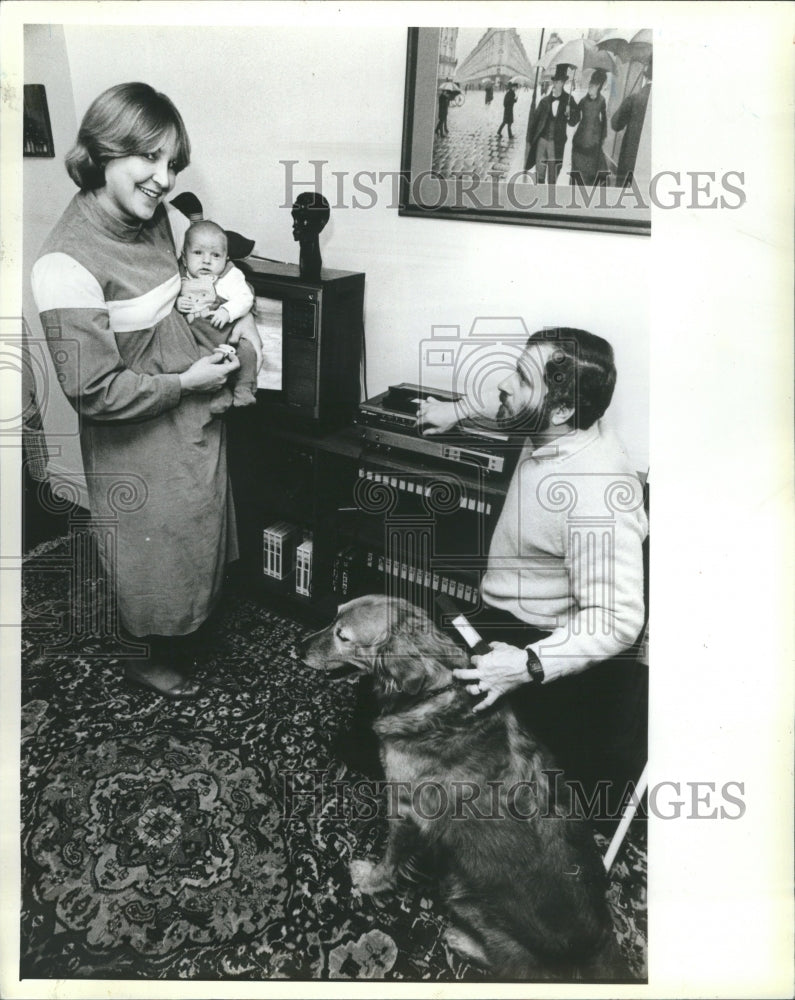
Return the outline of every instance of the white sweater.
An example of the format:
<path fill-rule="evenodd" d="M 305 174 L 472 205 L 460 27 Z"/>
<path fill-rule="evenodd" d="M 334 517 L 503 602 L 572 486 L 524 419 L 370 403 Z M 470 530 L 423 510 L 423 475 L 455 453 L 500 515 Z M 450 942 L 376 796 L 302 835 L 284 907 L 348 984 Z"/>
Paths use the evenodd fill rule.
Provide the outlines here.
<path fill-rule="evenodd" d="M 640 482 L 618 439 L 599 422 L 587 430 L 576 430 L 534 450 L 528 441 L 521 454 L 492 540 L 481 592 L 486 603 L 507 611 L 526 623 L 551 631 L 551 636 L 531 645 L 542 663 L 546 681 L 581 671 L 592 664 L 610 658 L 634 643 L 644 622 L 642 544 L 648 529 Z"/>

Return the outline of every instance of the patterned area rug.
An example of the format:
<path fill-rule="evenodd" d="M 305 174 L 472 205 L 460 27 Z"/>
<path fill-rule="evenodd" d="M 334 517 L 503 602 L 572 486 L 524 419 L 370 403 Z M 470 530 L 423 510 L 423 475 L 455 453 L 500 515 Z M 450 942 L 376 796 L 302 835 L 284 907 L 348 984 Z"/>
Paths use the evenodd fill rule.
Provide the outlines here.
<path fill-rule="evenodd" d="M 118 659 L 124 649 L 85 608 L 102 606 L 102 580 L 75 594 L 69 541 L 41 545 L 25 562 L 23 571 L 22 712 L 22 857 L 21 976 L 35 978 L 294 980 L 363 979 L 489 982 L 488 974 L 451 954 L 444 945 L 445 916 L 432 891 L 408 886 L 393 896 L 373 898 L 351 894 L 350 860 L 380 857 L 387 836 L 379 791 L 332 755 L 332 741 L 350 719 L 355 693 L 349 682 L 327 683 L 297 660 L 296 645 L 309 629 L 248 601 L 228 597 L 197 673 L 207 693 L 193 702 L 173 702 L 122 681 Z M 643 823 L 635 823 L 613 870 L 609 897 L 617 937 L 634 976 L 646 976 L 646 853 Z"/>

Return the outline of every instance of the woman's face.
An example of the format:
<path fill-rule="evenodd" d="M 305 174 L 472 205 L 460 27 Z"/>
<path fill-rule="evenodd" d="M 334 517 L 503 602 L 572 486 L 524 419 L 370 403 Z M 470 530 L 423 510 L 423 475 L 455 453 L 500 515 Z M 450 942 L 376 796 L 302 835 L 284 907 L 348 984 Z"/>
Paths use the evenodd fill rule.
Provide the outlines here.
<path fill-rule="evenodd" d="M 131 222 L 145 222 L 151 219 L 158 205 L 173 188 L 176 175 L 174 160 L 176 149 L 175 135 L 167 135 L 158 147 L 108 161 L 105 167 L 105 185 L 97 191 L 97 196 L 103 205 L 111 214 L 124 221 Z"/>

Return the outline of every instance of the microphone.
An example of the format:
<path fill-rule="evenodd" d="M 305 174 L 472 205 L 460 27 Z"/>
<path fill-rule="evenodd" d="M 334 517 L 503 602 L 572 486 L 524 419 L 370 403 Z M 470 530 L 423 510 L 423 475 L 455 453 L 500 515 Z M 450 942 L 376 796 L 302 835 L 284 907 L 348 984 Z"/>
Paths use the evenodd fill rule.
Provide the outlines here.
<path fill-rule="evenodd" d="M 485 641 L 448 596 L 443 594 L 438 594 L 435 598 L 437 606 L 444 616 L 451 618 L 451 623 L 461 636 L 468 647 L 470 655 L 483 655 L 491 651 L 491 645 Z"/>

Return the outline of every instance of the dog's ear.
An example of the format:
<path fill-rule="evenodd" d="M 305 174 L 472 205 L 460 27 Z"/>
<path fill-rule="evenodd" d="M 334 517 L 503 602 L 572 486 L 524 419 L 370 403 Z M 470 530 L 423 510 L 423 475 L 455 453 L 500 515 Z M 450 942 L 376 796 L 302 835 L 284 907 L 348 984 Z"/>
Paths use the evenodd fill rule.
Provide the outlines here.
<path fill-rule="evenodd" d="M 426 672 L 421 662 L 410 648 L 395 643 L 394 637 L 390 637 L 379 649 L 374 659 L 374 679 L 386 695 L 400 694 L 415 695 L 422 690 L 426 676 Z"/>
<path fill-rule="evenodd" d="M 374 659 L 374 675 L 386 694 L 399 693 L 415 695 L 421 692 L 429 680 L 438 676 L 440 666 L 451 669 L 455 666 L 462 666 L 462 654 L 456 645 L 436 629 L 432 622 L 419 608 L 402 601 L 393 603 L 387 638 L 379 647 Z"/>

